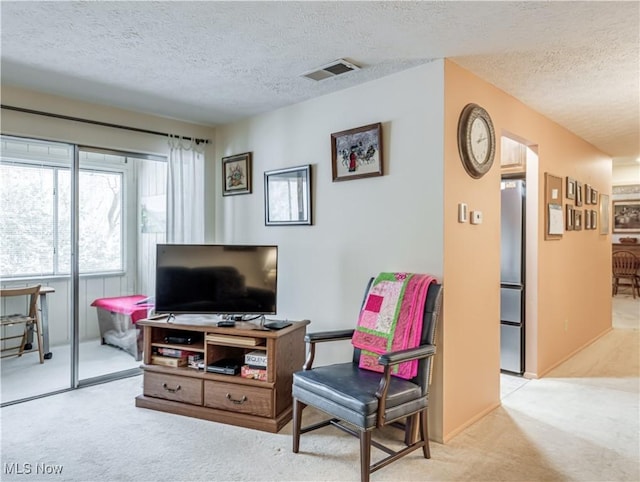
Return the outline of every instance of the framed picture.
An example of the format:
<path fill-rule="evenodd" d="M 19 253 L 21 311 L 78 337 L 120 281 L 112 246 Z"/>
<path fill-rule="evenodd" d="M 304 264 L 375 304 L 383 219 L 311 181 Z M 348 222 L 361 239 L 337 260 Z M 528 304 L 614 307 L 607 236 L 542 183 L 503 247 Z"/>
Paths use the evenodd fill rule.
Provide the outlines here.
<path fill-rule="evenodd" d="M 382 132 L 382 123 L 377 123 L 331 134 L 332 166 L 332 177 L 334 182 L 339 181 L 356 179 L 383 175 Z"/>
<path fill-rule="evenodd" d="M 591 220 L 592 220 L 591 215 L 591 210 L 584 209 L 584 220 L 585 230 L 590 230 L 592 229 Z"/>
<path fill-rule="evenodd" d="M 591 204 L 596 205 L 598 204 L 598 192 L 597 190 L 592 188 L 591 191 Z"/>
<path fill-rule="evenodd" d="M 231 156 L 222 158 L 223 196 L 251 193 L 251 152 Z"/>
<path fill-rule="evenodd" d="M 581 183 L 577 181 L 575 183 L 575 206 L 578 207 L 582 206 L 582 183 Z"/>
<path fill-rule="evenodd" d="M 599 195 L 600 206 L 599 204 L 600 224 L 600 228 L 599 233 L 605 235 L 609 233 L 609 195 L 604 194 Z"/>
<path fill-rule="evenodd" d="M 574 206 L 566 204 L 566 230 L 571 232 L 574 228 L 573 223 L 574 223 L 573 214 L 573 207 Z"/>
<path fill-rule="evenodd" d="M 612 215 L 613 219 L 613 233 L 640 233 L 640 200 L 614 200 L 613 203 Z"/>
<path fill-rule="evenodd" d="M 590 185 L 589 184 L 585 184 L 585 188 L 584 203 L 587 204 L 591 204 L 591 200 L 592 192 L 591 194 L 592 189 Z"/>
<path fill-rule="evenodd" d="M 264 173 L 265 197 L 265 225 L 312 225 L 311 188 L 311 165 L 302 166 L 269 171 Z"/>
<path fill-rule="evenodd" d="M 574 200 L 575 198 L 575 180 L 567 176 L 566 181 L 566 198 Z"/>
<path fill-rule="evenodd" d="M 574 210 L 574 231 L 578 231 L 582 230 L 582 214 L 581 210 Z"/>
<path fill-rule="evenodd" d="M 591 210 L 590 215 L 591 213 L 591 229 L 595 230 L 597 229 L 598 219 L 598 214 L 596 210 Z"/>

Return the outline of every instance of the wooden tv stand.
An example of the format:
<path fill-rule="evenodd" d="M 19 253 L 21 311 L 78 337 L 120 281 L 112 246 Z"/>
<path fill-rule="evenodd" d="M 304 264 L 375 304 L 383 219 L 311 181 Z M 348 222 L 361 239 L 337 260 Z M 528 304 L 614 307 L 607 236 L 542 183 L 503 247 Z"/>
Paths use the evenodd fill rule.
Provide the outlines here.
<path fill-rule="evenodd" d="M 309 320 L 293 322 L 291 326 L 278 330 L 261 329 L 256 323 L 238 322 L 234 328 L 219 328 L 213 324 L 189 324 L 147 319 L 136 322 L 143 330 L 144 344 L 143 367 L 143 393 L 135 398 L 136 406 L 276 433 L 292 419 L 292 373 L 301 369 L 305 356 L 304 337 Z M 154 349 L 183 350 L 203 354 L 205 366 L 228 357 L 242 359 L 246 353 L 256 350 L 266 351 L 267 364 L 265 381 L 233 375 L 213 373 L 188 367 L 159 366 L 160 359 L 152 360 Z M 172 336 L 189 338 L 189 344 L 176 343 Z"/>

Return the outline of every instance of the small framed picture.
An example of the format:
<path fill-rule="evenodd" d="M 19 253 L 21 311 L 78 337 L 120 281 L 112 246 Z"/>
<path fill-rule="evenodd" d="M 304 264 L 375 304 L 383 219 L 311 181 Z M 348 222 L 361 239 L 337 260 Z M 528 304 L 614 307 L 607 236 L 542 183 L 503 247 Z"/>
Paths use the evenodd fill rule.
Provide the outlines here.
<path fill-rule="evenodd" d="M 574 231 L 578 231 L 582 230 L 582 211 L 580 210 L 574 210 Z"/>
<path fill-rule="evenodd" d="M 571 232 L 574 228 L 574 223 L 573 206 L 567 204 L 566 207 L 566 230 Z"/>
<path fill-rule="evenodd" d="M 566 198 L 569 199 L 574 200 L 575 198 L 575 180 L 567 176 L 566 181 Z"/>
<path fill-rule="evenodd" d="M 591 204 L 591 200 L 592 190 L 591 186 L 589 184 L 585 184 L 585 188 L 584 203 L 587 204 Z"/>
<path fill-rule="evenodd" d="M 332 168 L 333 182 L 342 181 L 383 175 L 382 132 L 382 123 L 377 123 L 331 134 Z"/>
<path fill-rule="evenodd" d="M 591 204 L 596 205 L 598 204 L 598 192 L 597 190 L 592 188 L 591 191 Z"/>
<path fill-rule="evenodd" d="M 592 218 L 591 217 L 591 210 L 586 210 L 585 208 L 584 212 L 585 226 L 585 230 L 590 230 L 592 229 L 591 222 Z"/>
<path fill-rule="evenodd" d="M 576 180 L 575 185 L 575 206 L 578 207 L 582 206 L 583 201 L 582 200 L 582 183 Z"/>
<path fill-rule="evenodd" d="M 596 210 L 592 210 L 591 213 L 591 228 L 594 230 L 596 230 L 598 226 L 598 214 Z"/>
<path fill-rule="evenodd" d="M 247 194 L 251 193 L 251 152 L 231 156 L 222 158 L 223 196 L 243 194 Z"/>
<path fill-rule="evenodd" d="M 605 235 L 609 233 L 609 195 L 605 194 L 599 194 L 599 200 L 600 204 L 599 206 L 600 228 L 599 233 Z"/>
<path fill-rule="evenodd" d="M 298 225 L 312 225 L 311 165 L 305 165 L 296 167 L 268 171 L 264 173 L 265 193 L 265 225 L 269 226 Z"/>

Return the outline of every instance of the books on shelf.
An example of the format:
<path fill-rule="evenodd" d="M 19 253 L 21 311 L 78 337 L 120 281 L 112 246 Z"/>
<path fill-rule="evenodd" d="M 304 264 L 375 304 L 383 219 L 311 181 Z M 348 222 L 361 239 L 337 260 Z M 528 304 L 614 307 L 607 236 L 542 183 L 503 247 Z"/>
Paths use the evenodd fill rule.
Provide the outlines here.
<path fill-rule="evenodd" d="M 186 367 L 188 364 L 188 358 L 180 358 L 170 357 L 158 355 L 152 355 L 151 359 L 151 363 L 155 365 L 165 366 L 170 367 Z"/>
<path fill-rule="evenodd" d="M 161 347 L 153 347 L 153 353 L 158 355 L 176 358 L 187 358 L 190 356 L 197 354 L 197 353 L 189 350 L 177 349 L 173 348 Z"/>
<path fill-rule="evenodd" d="M 220 334 L 211 334 L 206 334 L 206 340 L 209 342 L 228 344 L 247 346 L 257 346 L 263 343 L 263 339 L 245 336 L 224 335 Z"/>
<path fill-rule="evenodd" d="M 245 364 L 251 367 L 256 368 L 263 369 L 267 367 L 267 355 L 266 351 L 262 350 L 255 350 L 245 354 L 244 359 Z"/>
<path fill-rule="evenodd" d="M 253 368 L 247 365 L 243 365 L 241 368 L 241 377 L 245 378 L 261 380 L 262 381 L 267 381 L 267 370 L 265 369 Z"/>

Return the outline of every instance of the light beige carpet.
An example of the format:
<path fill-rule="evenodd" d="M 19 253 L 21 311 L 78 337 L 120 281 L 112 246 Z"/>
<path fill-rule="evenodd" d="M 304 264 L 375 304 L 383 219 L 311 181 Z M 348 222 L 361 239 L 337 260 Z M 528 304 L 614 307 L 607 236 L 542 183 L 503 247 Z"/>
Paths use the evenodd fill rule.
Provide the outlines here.
<path fill-rule="evenodd" d="M 2 480 L 129 481 L 248 481 L 359 480 L 359 447 L 356 439 L 330 428 L 303 435 L 300 454 L 291 453 L 291 424 L 287 425 L 279 434 L 271 434 L 134 407 L 134 397 L 141 392 L 142 377 L 135 377 L 2 408 Z M 444 445 L 432 443 L 432 459 L 426 460 L 417 452 L 373 474 L 371 481 L 640 481 L 639 371 L 640 313 L 634 328 L 615 329 L 543 378 L 529 381 L 503 399 L 503 405 Z M 62 470 L 58 475 L 36 474 L 38 467 L 43 471 Z M 305 419 L 317 418 L 317 413 L 305 409 Z M 390 428 L 389 436 L 400 436 L 399 432 Z"/>

